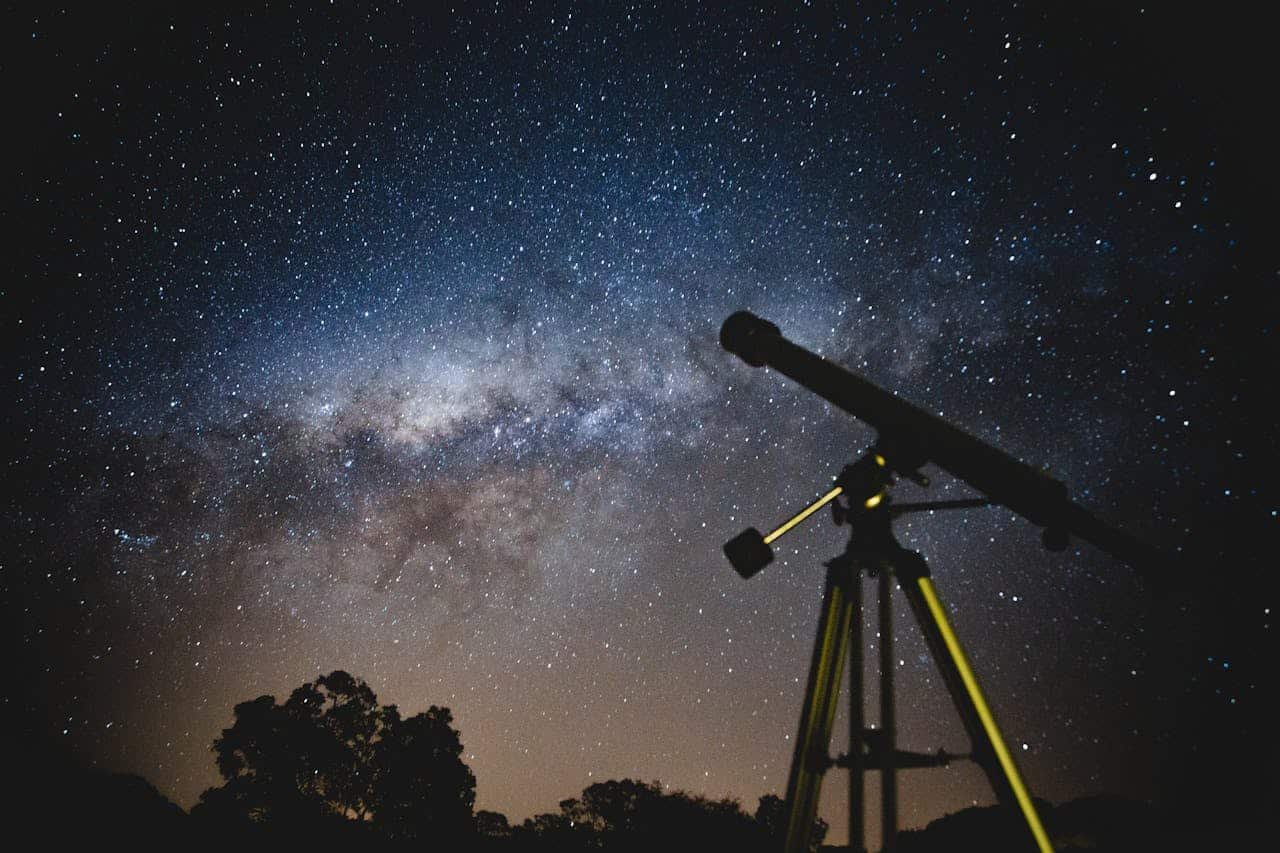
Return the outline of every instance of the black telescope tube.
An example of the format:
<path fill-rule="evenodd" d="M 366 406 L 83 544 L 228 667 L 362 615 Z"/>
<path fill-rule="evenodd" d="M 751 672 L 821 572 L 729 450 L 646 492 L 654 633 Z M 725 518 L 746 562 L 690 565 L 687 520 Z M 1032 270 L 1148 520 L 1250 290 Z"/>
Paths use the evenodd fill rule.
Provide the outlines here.
<path fill-rule="evenodd" d="M 769 366 L 877 430 L 890 465 L 902 473 L 931 460 L 999 504 L 1050 530 L 1072 533 L 1143 573 L 1154 568 L 1157 555 L 1154 549 L 1109 526 L 1070 500 L 1066 486 L 1036 469 L 890 393 L 859 376 L 785 339 L 777 326 L 743 310 L 730 316 L 721 327 L 720 345 L 753 366 Z M 910 448 L 907 459 L 894 459 L 890 452 L 895 445 Z"/>

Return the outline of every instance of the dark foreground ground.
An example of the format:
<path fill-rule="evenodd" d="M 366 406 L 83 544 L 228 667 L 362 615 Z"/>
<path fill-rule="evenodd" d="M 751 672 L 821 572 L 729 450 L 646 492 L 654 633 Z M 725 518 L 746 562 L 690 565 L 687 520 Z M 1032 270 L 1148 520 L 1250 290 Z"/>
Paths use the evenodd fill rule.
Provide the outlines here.
<path fill-rule="evenodd" d="M 771 851 L 781 841 L 763 805 L 754 818 L 730 801 L 713 802 L 682 794 L 659 795 L 648 807 L 625 813 L 583 815 L 581 800 L 566 800 L 560 813 L 539 815 L 513 827 L 501 814 L 480 811 L 470 830 L 448 837 L 395 840 L 377 835 L 368 824 L 332 817 L 272 825 L 228 825 L 182 810 L 140 776 L 65 768 L 28 775 L 10 825 L 26 824 L 41 843 L 61 850 L 108 845 L 113 849 L 181 849 L 222 850 L 289 849 L 518 851 L 608 851 L 732 849 L 736 851 Z M 1207 832 L 1202 821 L 1189 822 L 1183 831 L 1160 817 L 1152 805 L 1102 794 L 1055 805 L 1040 801 L 1041 814 L 1058 850 L 1123 851 L 1162 850 L 1222 851 L 1270 848 L 1270 831 L 1258 818 L 1224 822 Z M 1027 849 L 1020 825 L 997 807 L 972 807 L 938 819 L 923 828 L 900 832 L 899 853 L 930 853 L 934 851 L 1015 851 Z M 606 785 L 632 785 L 641 792 L 654 786 L 626 781 Z M 821 850 L 849 849 L 826 845 Z"/>

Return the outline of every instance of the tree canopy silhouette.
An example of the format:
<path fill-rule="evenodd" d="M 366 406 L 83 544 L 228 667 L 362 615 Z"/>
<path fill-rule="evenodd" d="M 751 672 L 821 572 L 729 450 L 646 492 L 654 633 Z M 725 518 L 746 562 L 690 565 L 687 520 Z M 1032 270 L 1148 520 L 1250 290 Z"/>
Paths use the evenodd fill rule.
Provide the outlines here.
<path fill-rule="evenodd" d="M 755 818 L 745 812 L 735 799 L 714 800 L 680 791 L 666 792 L 660 783 L 622 779 L 592 784 L 579 797 L 561 801 L 559 812 L 538 815 L 526 821 L 512 834 L 523 850 L 585 850 L 634 851 L 658 849 L 670 851 L 724 849 L 751 851 L 773 850 L 781 843 L 772 826 L 779 799 L 771 795 L 763 797 Z M 827 825 L 818 819 L 813 834 L 815 850 L 825 836 Z"/>
<path fill-rule="evenodd" d="M 375 758 L 374 805 L 377 822 L 395 837 L 417 838 L 429 835 L 434 838 L 457 838 L 472 831 L 474 825 L 475 777 L 461 758 L 462 746 L 449 709 L 434 707 L 402 721 L 392 705 L 386 711 L 387 726 Z"/>
<path fill-rule="evenodd" d="M 212 746 L 224 785 L 204 791 L 192 815 L 226 826 L 239 824 L 310 828 L 339 821 L 370 825 L 386 836 L 405 839 L 454 837 L 471 830 L 476 778 L 461 759 L 462 745 L 448 708 L 434 707 L 405 719 L 394 705 L 382 706 L 366 683 L 340 670 L 299 686 L 282 705 L 269 695 L 235 705 L 233 726 L 224 730 Z"/>

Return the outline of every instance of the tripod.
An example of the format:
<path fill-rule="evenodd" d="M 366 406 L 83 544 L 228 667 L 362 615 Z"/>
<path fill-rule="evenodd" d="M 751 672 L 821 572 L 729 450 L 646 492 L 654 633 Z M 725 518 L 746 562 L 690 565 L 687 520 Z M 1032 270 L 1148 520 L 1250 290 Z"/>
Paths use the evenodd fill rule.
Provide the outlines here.
<path fill-rule="evenodd" d="M 770 543 L 825 505 L 844 495 L 849 505 L 834 503 L 837 523 L 849 523 L 852 532 L 843 554 L 828 562 L 823 603 L 788 782 L 786 853 L 808 852 L 824 772 L 834 765 L 849 769 L 849 844 L 856 853 L 863 851 L 865 771 L 881 771 L 882 850 L 888 853 L 895 847 L 897 820 L 897 773 L 898 768 L 943 766 L 962 756 L 906 752 L 897 749 L 893 685 L 892 580 L 897 579 L 972 743 L 970 757 L 982 769 L 1000 802 L 1023 817 L 1036 850 L 1053 850 L 1021 777 L 947 618 L 923 557 L 902 547 L 894 538 L 890 520 L 903 512 L 989 505 L 985 499 L 892 505 L 886 491 L 891 479 L 884 456 L 874 450 L 841 472 L 834 489 L 765 537 L 752 528 L 725 544 L 726 555 L 745 578 L 772 559 Z M 862 573 L 878 578 L 880 638 L 880 728 L 872 731 L 864 728 L 862 643 Z M 850 658 L 850 751 L 833 760 L 828 754 L 845 657 Z"/>
<path fill-rule="evenodd" d="M 879 575 L 882 626 L 891 627 L 888 603 L 892 574 L 907 598 L 972 743 L 972 758 L 982 769 L 1000 801 L 1021 814 L 1038 851 L 1052 850 L 1033 804 L 943 609 L 923 558 L 901 547 L 892 537 L 886 493 L 894 472 L 927 485 L 919 469 L 932 461 L 987 497 L 1042 528 L 1042 541 L 1049 550 L 1062 551 L 1075 535 L 1159 583 L 1155 568 L 1165 561 L 1159 551 L 1107 524 L 1070 499 L 1067 485 L 782 336 L 779 327 L 744 310 L 729 316 L 720 329 L 720 345 L 752 367 L 771 367 L 877 431 L 876 448 L 840 473 L 835 488 L 765 537 L 752 527 L 724 545 L 725 554 L 743 577 L 751 576 L 774 558 L 769 543 L 842 494 L 854 532 L 843 555 L 828 564 L 826 591 L 788 787 L 787 853 L 807 851 L 822 773 L 835 762 L 827 756 L 843 659 L 853 649 L 851 748 L 843 763 L 850 769 L 851 799 L 850 836 L 861 843 L 863 771 L 880 768 L 885 785 L 886 850 L 891 849 L 896 821 L 896 768 L 919 765 L 923 758 L 893 748 L 892 675 L 884 681 L 882 727 L 872 738 L 862 728 L 861 637 L 851 637 L 852 624 L 861 628 L 861 571 Z M 893 662 L 882 657 L 882 680 Z M 944 508 L 944 504 L 919 505 L 914 508 Z M 941 752 L 932 763 L 945 763 Z"/>

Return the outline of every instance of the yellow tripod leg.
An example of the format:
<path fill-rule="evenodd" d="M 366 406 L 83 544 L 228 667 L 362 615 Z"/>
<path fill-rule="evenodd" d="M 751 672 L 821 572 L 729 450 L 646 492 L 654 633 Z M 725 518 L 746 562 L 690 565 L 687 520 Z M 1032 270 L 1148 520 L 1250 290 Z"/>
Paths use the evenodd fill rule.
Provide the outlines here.
<path fill-rule="evenodd" d="M 849 568 L 832 566 L 828 572 L 823 605 L 789 777 L 786 802 L 787 806 L 786 853 L 807 853 L 818 804 L 822 778 L 825 770 L 838 699 L 840 681 L 849 642 L 852 604 L 844 585 L 850 572 Z"/>
<path fill-rule="evenodd" d="M 999 765 L 1007 791 L 1011 793 L 1026 822 L 1040 853 L 1052 853 L 1052 846 L 1012 756 L 1007 747 L 960 644 L 950 624 L 930 578 L 920 575 L 912 580 L 905 579 L 902 588 L 911 602 L 931 647 L 937 645 L 939 639 L 952 668 L 950 672 L 942 659 L 938 661 L 951 688 L 957 677 L 968 700 L 967 708 L 953 687 L 952 696 L 973 740 L 976 752 L 980 744 L 972 723 L 973 717 L 977 719 L 986 743 Z M 1004 792 L 991 767 L 984 766 L 999 796 Z M 924 607 L 920 609 L 910 587 L 913 582 Z M 939 649 L 934 648 L 935 659 L 939 657 Z"/>

